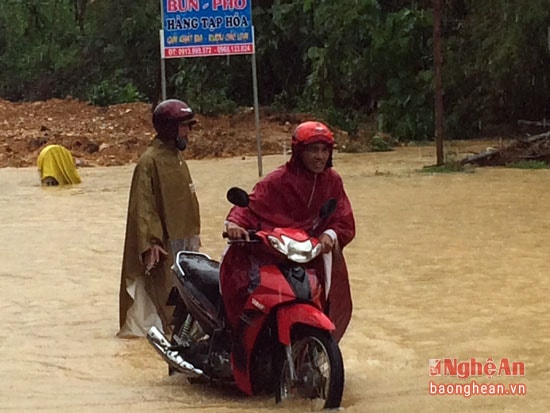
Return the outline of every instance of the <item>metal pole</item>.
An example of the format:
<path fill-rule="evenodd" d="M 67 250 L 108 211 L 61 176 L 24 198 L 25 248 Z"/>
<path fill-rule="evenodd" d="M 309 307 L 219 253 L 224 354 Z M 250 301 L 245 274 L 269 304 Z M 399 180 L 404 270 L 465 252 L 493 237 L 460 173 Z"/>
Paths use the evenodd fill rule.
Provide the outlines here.
<path fill-rule="evenodd" d="M 163 32 L 164 24 L 164 9 L 163 0 L 160 0 L 161 20 L 161 30 L 159 31 L 160 49 L 160 58 L 161 80 L 161 97 L 163 101 L 166 100 L 166 66 L 164 56 L 164 30 Z"/>
<path fill-rule="evenodd" d="M 433 0 L 434 14 L 433 44 L 434 56 L 435 82 L 435 129 L 436 149 L 437 165 L 444 165 L 443 132 L 443 107 L 442 84 L 442 64 L 441 41 L 441 0 Z"/>
<path fill-rule="evenodd" d="M 262 177 L 263 173 L 262 168 L 262 157 L 261 146 L 260 123 L 259 114 L 258 91 L 257 79 L 256 62 L 256 56 L 255 51 L 252 55 L 252 67 L 253 83 L 254 105 L 255 115 L 255 119 L 257 138 L 257 147 L 258 169 L 258 176 Z M 252 26 L 252 31 L 254 34 L 254 29 Z"/>
<path fill-rule="evenodd" d="M 161 70 L 161 91 L 162 101 L 166 100 L 166 67 L 165 60 L 161 55 L 161 62 L 160 60 Z"/>

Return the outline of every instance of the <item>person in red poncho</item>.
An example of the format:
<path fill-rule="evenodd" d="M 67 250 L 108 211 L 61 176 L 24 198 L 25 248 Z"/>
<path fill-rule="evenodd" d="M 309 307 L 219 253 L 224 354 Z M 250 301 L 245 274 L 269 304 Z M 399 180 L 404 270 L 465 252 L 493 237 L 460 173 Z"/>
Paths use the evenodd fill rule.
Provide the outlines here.
<path fill-rule="evenodd" d="M 250 202 L 247 208 L 233 206 L 226 219 L 226 231 L 229 238 L 234 240 L 248 237 L 247 229 L 286 227 L 302 228 L 307 231 L 311 230 L 317 223 L 321 206 L 330 198 L 337 199 L 337 208 L 331 216 L 319 224 L 314 234 L 323 246 L 323 253 L 332 252 L 332 283 L 326 307 L 326 311 L 337 328 L 333 333 L 335 340 L 340 341 L 351 318 L 352 304 L 347 269 L 341 250 L 355 237 L 355 223 L 351 204 L 344 189 L 342 178 L 332 167 L 332 154 L 334 143 L 333 134 L 327 126 L 318 121 L 307 121 L 297 126 L 292 137 L 292 155 L 289 161 L 269 174 L 255 185 L 250 195 Z M 232 331 L 238 331 L 242 311 L 248 296 L 254 288 L 254 269 L 259 260 L 270 258 L 255 256 L 251 258 L 244 255 L 246 250 L 234 243 L 224 254 L 220 279 L 222 295 L 227 318 Z"/>

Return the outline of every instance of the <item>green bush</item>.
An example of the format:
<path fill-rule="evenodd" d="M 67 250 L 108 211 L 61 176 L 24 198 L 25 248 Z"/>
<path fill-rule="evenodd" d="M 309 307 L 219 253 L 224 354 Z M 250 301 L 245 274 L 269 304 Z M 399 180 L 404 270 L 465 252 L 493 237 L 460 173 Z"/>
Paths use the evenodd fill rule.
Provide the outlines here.
<path fill-rule="evenodd" d="M 359 128 L 358 113 L 350 110 L 344 110 L 333 107 L 319 111 L 316 112 L 324 121 L 332 127 L 338 128 L 343 130 L 347 132 L 351 135 L 356 134 Z M 313 112 L 313 107 L 309 109 Z"/>
<path fill-rule="evenodd" d="M 173 91 L 173 95 L 183 99 L 190 104 L 199 113 L 206 115 L 229 114 L 234 113 L 239 105 L 232 99 L 230 91 L 231 85 L 229 74 L 230 63 L 227 60 L 220 57 L 210 57 L 208 58 L 199 58 L 193 59 L 189 62 L 183 61 L 177 63 L 176 73 L 172 76 L 170 80 L 175 86 Z M 231 62 L 236 61 L 236 59 L 232 59 Z M 252 100 L 252 94 L 249 99 Z"/>
<path fill-rule="evenodd" d="M 141 101 L 145 100 L 145 98 L 132 83 L 122 84 L 116 81 L 109 80 L 105 80 L 98 85 L 93 87 L 88 94 L 88 101 L 95 105 L 102 106 L 106 106 L 114 104 L 127 103 Z"/>
<path fill-rule="evenodd" d="M 393 139 L 382 136 L 377 134 L 371 140 L 370 146 L 372 152 L 380 152 L 393 151 L 394 149 L 395 142 Z"/>

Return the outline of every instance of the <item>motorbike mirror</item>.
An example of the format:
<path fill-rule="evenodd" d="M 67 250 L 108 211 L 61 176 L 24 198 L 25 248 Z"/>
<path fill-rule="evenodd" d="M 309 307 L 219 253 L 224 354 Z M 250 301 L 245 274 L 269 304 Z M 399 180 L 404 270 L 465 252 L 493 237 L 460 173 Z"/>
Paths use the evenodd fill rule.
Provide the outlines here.
<path fill-rule="evenodd" d="M 337 206 L 337 202 L 335 198 L 329 198 L 322 206 L 320 212 L 320 220 L 324 219 L 333 214 Z"/>
<path fill-rule="evenodd" d="M 237 206 L 242 207 L 247 207 L 249 203 L 249 197 L 247 193 L 247 192 L 240 188 L 236 187 L 231 187 L 228 191 L 226 196 L 228 201 Z"/>

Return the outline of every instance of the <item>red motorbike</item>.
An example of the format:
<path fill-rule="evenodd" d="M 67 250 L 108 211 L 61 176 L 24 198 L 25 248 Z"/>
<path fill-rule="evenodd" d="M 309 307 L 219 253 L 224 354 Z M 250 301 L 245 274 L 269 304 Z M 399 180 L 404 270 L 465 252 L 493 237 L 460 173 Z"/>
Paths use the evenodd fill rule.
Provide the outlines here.
<path fill-rule="evenodd" d="M 336 328 L 324 311 L 324 304 L 330 284 L 330 274 L 319 274 L 318 267 L 309 265 L 317 258 L 321 260 L 321 246 L 315 237 L 303 230 L 292 228 L 277 228 L 270 230 L 249 230 L 250 241 L 230 241 L 248 249 L 252 255 L 259 243 L 278 256 L 277 264 L 261 265 L 255 287 L 248 297 L 243 313 L 243 327 L 236 332 L 231 332 L 226 324 L 219 284 L 220 264 L 203 253 L 184 251 L 178 251 L 173 269 L 176 277 L 176 285 L 169 302 L 175 305 L 173 324 L 174 330 L 170 341 L 156 326 L 148 331 L 148 340 L 168 364 L 170 373 L 176 371 L 184 374 L 192 381 L 202 378 L 214 382 L 235 383 L 245 394 L 274 393 L 277 402 L 289 399 L 311 399 L 322 403 L 323 408 L 335 408 L 340 406 L 344 383 L 344 369 L 340 349 L 330 333 Z M 228 191 L 227 199 L 234 204 L 243 207 L 248 206 L 248 194 L 241 189 L 233 188 Z M 318 223 L 333 213 L 337 202 L 332 199 L 327 201 L 320 212 Z"/>

